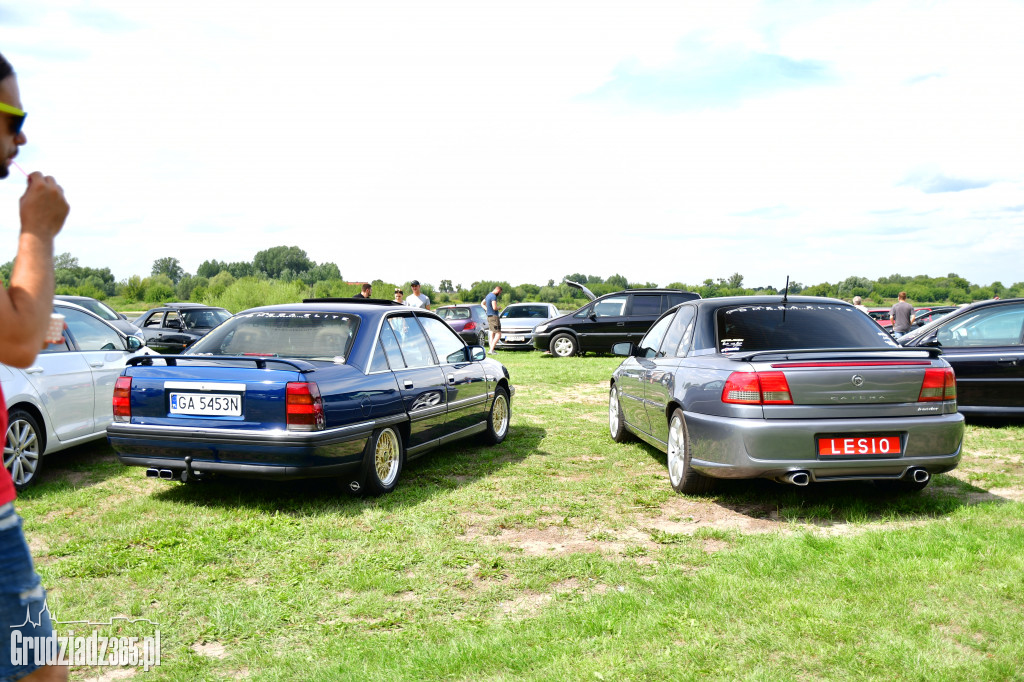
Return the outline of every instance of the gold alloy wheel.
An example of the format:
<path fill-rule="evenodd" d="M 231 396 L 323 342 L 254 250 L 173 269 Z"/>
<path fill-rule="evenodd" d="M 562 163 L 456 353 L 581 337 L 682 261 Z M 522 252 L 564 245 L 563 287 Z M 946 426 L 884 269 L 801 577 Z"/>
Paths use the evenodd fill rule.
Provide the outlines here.
<path fill-rule="evenodd" d="M 398 474 L 400 459 L 400 447 L 397 434 L 391 429 L 387 428 L 382 431 L 377 438 L 375 450 L 375 469 L 378 480 L 386 488 L 393 484 Z"/>
<path fill-rule="evenodd" d="M 507 399 L 504 394 L 499 392 L 495 398 L 492 414 L 492 426 L 495 436 L 500 439 L 504 436 L 509 424 L 509 413 Z"/>

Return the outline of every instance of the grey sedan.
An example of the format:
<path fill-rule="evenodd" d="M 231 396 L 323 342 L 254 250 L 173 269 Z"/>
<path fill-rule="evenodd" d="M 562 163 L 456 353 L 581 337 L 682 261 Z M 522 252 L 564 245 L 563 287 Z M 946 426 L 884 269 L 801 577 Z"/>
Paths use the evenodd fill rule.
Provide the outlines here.
<path fill-rule="evenodd" d="M 631 434 L 667 453 L 669 480 L 676 491 L 686 493 L 706 492 L 715 478 L 764 478 L 802 486 L 812 482 L 872 480 L 881 488 L 902 491 L 922 490 L 932 475 L 956 468 L 961 456 L 964 421 L 957 411 L 955 375 L 937 349 L 902 350 L 884 330 L 848 303 L 833 299 L 771 296 L 706 299 L 682 303 L 659 318 L 638 345 L 618 343 L 613 352 L 628 356 L 612 375 L 609 398 L 609 426 L 612 438 L 619 442 Z"/>

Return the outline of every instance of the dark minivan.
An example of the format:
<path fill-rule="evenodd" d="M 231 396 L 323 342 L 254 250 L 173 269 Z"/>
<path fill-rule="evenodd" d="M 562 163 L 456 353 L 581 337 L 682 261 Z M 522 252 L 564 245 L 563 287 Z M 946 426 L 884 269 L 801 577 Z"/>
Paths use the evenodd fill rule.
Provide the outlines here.
<path fill-rule="evenodd" d="M 593 300 L 578 310 L 536 327 L 533 341 L 535 348 L 550 352 L 554 356 L 567 357 L 586 352 L 610 353 L 613 345 L 620 342 L 638 343 L 653 323 L 666 310 L 686 301 L 700 298 L 699 294 L 676 289 L 638 289 L 621 291 L 596 298 L 584 287 L 571 282 L 565 282 L 581 289 Z"/>

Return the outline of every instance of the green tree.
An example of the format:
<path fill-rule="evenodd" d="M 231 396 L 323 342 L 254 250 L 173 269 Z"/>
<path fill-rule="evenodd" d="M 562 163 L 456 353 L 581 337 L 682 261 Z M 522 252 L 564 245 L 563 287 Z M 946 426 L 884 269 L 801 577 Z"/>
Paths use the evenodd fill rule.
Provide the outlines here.
<path fill-rule="evenodd" d="M 228 263 L 214 259 L 205 261 L 197 268 L 196 276 L 210 278 L 219 273 L 219 272 L 228 268 Z"/>
<path fill-rule="evenodd" d="M 173 284 L 177 284 L 185 274 L 178 259 L 173 257 L 164 257 L 154 261 L 150 275 L 157 276 L 162 274 L 167 276 Z"/>
<path fill-rule="evenodd" d="M 258 252 L 253 259 L 253 266 L 256 271 L 264 273 L 271 278 L 279 278 L 284 271 L 288 270 L 297 275 L 301 275 L 309 270 L 314 266 L 314 262 L 308 258 L 305 251 L 296 246 L 278 246 Z"/>
<path fill-rule="evenodd" d="M 742 274 L 737 272 L 732 274 L 729 278 L 727 282 L 727 286 L 732 289 L 737 289 L 741 288 L 744 278 Z"/>

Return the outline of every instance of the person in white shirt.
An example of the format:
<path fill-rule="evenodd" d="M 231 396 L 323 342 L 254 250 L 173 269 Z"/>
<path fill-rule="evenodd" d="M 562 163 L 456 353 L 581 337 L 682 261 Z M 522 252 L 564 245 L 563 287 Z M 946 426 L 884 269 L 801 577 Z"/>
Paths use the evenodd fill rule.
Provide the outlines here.
<path fill-rule="evenodd" d="M 418 280 L 412 280 L 411 285 L 412 293 L 405 299 L 405 304 L 412 307 L 430 310 L 430 298 L 421 293 L 421 286 Z"/>
<path fill-rule="evenodd" d="M 862 304 L 862 298 L 859 296 L 854 296 L 852 301 L 854 306 L 855 307 L 860 310 L 866 314 L 869 314 L 867 307 Z"/>

